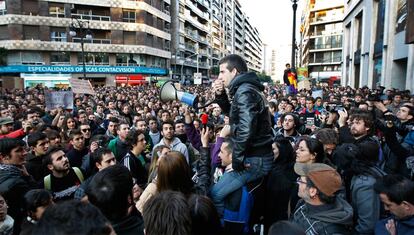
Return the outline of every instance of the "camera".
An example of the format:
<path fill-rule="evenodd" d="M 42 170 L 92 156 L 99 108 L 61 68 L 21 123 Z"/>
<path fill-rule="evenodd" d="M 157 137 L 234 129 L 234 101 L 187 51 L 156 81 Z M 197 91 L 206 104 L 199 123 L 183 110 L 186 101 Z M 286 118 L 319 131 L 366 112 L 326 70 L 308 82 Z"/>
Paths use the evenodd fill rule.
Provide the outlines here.
<path fill-rule="evenodd" d="M 393 122 L 394 120 L 394 116 L 392 115 L 384 115 L 384 120 L 387 121 Z"/>
<path fill-rule="evenodd" d="M 344 111 L 345 109 L 346 108 L 341 105 L 337 105 L 336 107 L 335 105 L 334 111 L 336 112 L 340 111 Z"/>
<path fill-rule="evenodd" d="M 366 100 L 374 102 L 378 102 L 382 99 L 380 99 L 380 94 L 379 94 L 375 91 L 373 92 L 372 92 L 368 95 L 368 99 Z"/>

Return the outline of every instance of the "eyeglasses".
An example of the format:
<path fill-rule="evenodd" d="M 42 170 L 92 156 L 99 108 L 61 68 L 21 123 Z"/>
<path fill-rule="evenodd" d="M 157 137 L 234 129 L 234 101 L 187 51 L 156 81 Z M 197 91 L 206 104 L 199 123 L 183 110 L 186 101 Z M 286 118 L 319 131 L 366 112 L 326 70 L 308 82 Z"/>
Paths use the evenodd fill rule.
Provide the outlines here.
<path fill-rule="evenodd" d="M 81 129 L 82 132 L 90 132 L 90 129 Z"/>
<path fill-rule="evenodd" d="M 302 177 L 298 177 L 296 181 L 298 184 L 302 184 L 300 183 L 305 184 L 308 183 L 303 181 L 302 182 L 301 178 Z"/>

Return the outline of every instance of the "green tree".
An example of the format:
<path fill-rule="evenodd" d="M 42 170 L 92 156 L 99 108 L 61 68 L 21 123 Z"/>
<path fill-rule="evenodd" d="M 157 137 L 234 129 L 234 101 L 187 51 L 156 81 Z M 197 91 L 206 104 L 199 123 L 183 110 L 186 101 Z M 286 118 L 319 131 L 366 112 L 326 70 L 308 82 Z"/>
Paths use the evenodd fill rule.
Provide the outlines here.
<path fill-rule="evenodd" d="M 263 73 L 257 73 L 258 76 L 261 82 L 266 82 L 270 84 L 273 84 L 273 81 L 270 76 L 269 76 L 262 72 Z"/>

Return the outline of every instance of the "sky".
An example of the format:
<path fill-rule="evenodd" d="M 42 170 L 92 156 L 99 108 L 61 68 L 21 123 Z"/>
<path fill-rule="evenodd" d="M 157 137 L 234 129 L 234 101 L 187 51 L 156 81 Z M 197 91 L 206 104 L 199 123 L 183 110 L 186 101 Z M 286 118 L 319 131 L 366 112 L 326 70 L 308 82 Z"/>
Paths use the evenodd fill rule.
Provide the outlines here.
<path fill-rule="evenodd" d="M 286 63 L 290 63 L 291 59 L 292 22 L 293 13 L 292 6 L 292 2 L 289 0 L 239 0 L 242 7 L 242 11 L 246 13 L 252 25 L 257 28 L 264 43 L 269 45 L 269 51 L 268 53 L 270 56 L 272 48 L 276 50 L 276 70 L 277 74 L 280 74 L 280 80 L 282 77 L 284 68 Z M 305 0 L 299 0 L 297 13 L 296 17 L 297 21 L 296 26 L 298 30 L 300 24 L 301 12 L 302 6 L 305 2 Z M 299 40 L 298 33 L 297 35 L 297 43 Z"/>

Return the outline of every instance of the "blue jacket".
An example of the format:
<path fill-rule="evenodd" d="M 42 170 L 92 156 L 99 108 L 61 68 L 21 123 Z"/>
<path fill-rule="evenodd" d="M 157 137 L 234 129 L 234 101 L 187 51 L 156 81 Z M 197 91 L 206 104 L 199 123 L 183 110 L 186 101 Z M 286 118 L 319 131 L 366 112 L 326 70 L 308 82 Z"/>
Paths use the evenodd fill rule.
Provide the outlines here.
<path fill-rule="evenodd" d="M 393 216 L 382 220 L 378 221 L 375 228 L 375 235 L 389 235 L 389 233 L 386 228 L 386 224 L 388 220 L 393 219 L 395 219 L 394 220 L 396 224 L 396 234 L 399 235 L 410 235 L 414 234 L 414 215 L 404 219 L 399 220 L 394 217 Z"/>

